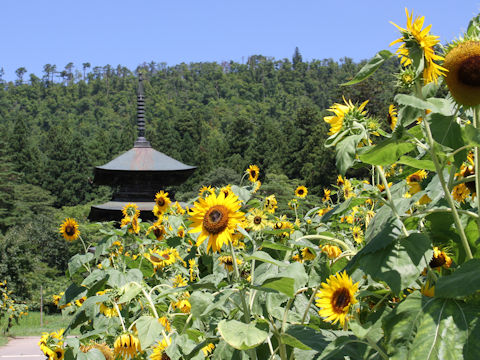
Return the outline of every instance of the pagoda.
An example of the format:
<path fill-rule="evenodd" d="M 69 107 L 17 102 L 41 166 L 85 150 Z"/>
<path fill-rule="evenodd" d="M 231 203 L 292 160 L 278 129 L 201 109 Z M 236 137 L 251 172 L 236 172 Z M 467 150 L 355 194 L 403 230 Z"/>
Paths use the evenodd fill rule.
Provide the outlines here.
<path fill-rule="evenodd" d="M 139 207 L 141 220 L 154 220 L 154 215 L 152 211 L 155 204 L 154 199 L 157 192 L 173 185 L 178 185 L 186 181 L 196 168 L 182 163 L 152 148 L 149 142 L 145 137 L 145 105 L 143 81 L 143 77 L 140 72 L 137 96 L 137 121 L 138 135 L 133 148 L 122 154 L 104 165 L 95 167 L 94 172 L 94 183 L 98 185 L 106 185 L 116 188 L 112 200 L 103 204 L 92 206 L 88 217 L 90 221 L 120 221 L 122 217 L 122 208 L 129 203 L 134 203 Z M 169 197 L 173 200 L 173 194 L 170 190 Z"/>

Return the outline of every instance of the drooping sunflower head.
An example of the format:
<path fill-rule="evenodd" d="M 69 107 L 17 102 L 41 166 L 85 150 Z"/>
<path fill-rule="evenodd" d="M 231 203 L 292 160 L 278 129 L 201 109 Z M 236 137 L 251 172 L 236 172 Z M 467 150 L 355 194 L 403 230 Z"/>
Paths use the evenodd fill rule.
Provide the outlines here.
<path fill-rule="evenodd" d="M 319 315 L 325 318 L 325 321 L 336 323 L 339 322 L 344 328 L 348 319 L 348 314 L 351 306 L 358 302 L 355 296 L 358 290 L 358 283 L 354 283 L 350 276 L 345 271 L 342 273 L 338 273 L 329 277 L 326 283 L 322 283 L 320 291 L 316 295 L 317 299 L 315 304 L 320 308 Z"/>
<path fill-rule="evenodd" d="M 163 225 L 161 220 L 159 221 L 157 221 L 151 225 L 148 229 L 146 234 L 148 235 L 152 231 L 158 241 L 162 240 L 166 233 L 166 231 L 164 225 Z"/>
<path fill-rule="evenodd" d="M 277 204 L 278 204 L 274 194 L 271 195 L 265 198 L 264 204 L 264 208 L 267 212 L 271 213 L 275 213 L 275 211 L 277 208 Z"/>
<path fill-rule="evenodd" d="M 202 352 L 203 352 L 205 357 L 212 353 L 215 348 L 215 345 L 212 343 L 208 343 L 207 345 L 202 348 Z"/>
<path fill-rule="evenodd" d="M 435 62 L 443 59 L 443 57 L 435 53 L 434 48 L 439 42 L 439 37 L 429 34 L 432 25 L 430 25 L 423 29 L 424 17 L 417 17 L 413 20 L 413 11 L 409 14 L 408 9 L 405 9 L 407 18 L 407 24 L 405 29 L 391 22 L 399 30 L 402 35 L 400 38 L 392 42 L 390 46 L 401 43 L 396 52 L 402 65 L 407 66 L 412 65 L 412 54 L 422 51 L 424 63 L 423 74 L 423 79 L 425 84 L 432 82 L 437 83 L 439 76 L 444 76 L 448 70 Z"/>
<path fill-rule="evenodd" d="M 241 204 L 237 196 L 232 194 L 226 197 L 224 193 L 220 192 L 218 196 L 213 194 L 206 198 L 200 198 L 195 202 L 190 215 L 192 222 L 191 226 L 192 228 L 189 232 L 193 233 L 200 232 L 197 242 L 197 246 L 201 245 L 205 239 L 209 239 L 207 247 L 208 252 L 211 247 L 214 252 L 219 252 L 224 244 L 227 245 L 232 241 L 232 236 L 237 226 L 244 221 L 244 213 L 240 211 Z"/>
<path fill-rule="evenodd" d="M 444 67 L 448 70 L 445 80 L 452 96 L 459 104 L 469 107 L 480 104 L 480 40 L 467 40 L 463 39 L 450 46 L 445 57 Z"/>
<path fill-rule="evenodd" d="M 226 256 L 222 256 L 218 258 L 219 262 L 225 267 L 225 269 L 231 272 L 234 270 L 234 265 L 232 256 L 228 255 Z M 242 260 L 238 259 L 236 259 L 236 261 L 237 265 L 241 265 L 243 262 Z"/>
<path fill-rule="evenodd" d="M 156 193 L 155 197 L 155 201 L 157 208 L 158 212 L 163 213 L 165 213 L 171 203 L 171 201 L 169 197 L 169 193 L 162 190 L 160 192 Z"/>
<path fill-rule="evenodd" d="M 259 172 L 259 167 L 256 165 L 250 165 L 246 172 L 248 174 L 250 183 L 251 182 L 254 183 L 258 180 Z"/>
<path fill-rule="evenodd" d="M 132 358 L 136 356 L 137 353 L 141 351 L 141 348 L 139 340 L 136 336 L 130 333 L 124 333 L 117 337 L 114 343 L 114 352 L 116 356 L 120 356 L 124 359 Z"/>
<path fill-rule="evenodd" d="M 248 228 L 253 229 L 251 230 L 257 231 L 261 230 L 268 226 L 269 223 L 266 215 L 265 212 L 255 208 L 251 209 L 246 218 L 247 220 Z"/>
<path fill-rule="evenodd" d="M 300 198 L 305 198 L 307 196 L 308 190 L 305 186 L 301 185 L 303 186 L 298 186 L 295 191 L 295 196 L 296 196 Z"/>
<path fill-rule="evenodd" d="M 394 105 L 392 104 L 390 104 L 387 116 L 387 121 L 391 130 L 393 131 L 395 129 L 397 122 L 398 118 L 397 117 L 397 111 Z"/>
<path fill-rule="evenodd" d="M 123 216 L 132 218 L 135 217 L 139 217 L 140 215 L 140 211 L 137 205 L 133 203 L 129 203 L 123 207 L 122 212 Z"/>
<path fill-rule="evenodd" d="M 316 256 L 315 254 L 310 248 L 306 247 L 301 250 L 303 260 L 314 260 Z"/>
<path fill-rule="evenodd" d="M 430 268 L 437 270 L 440 270 L 441 267 L 448 268 L 452 265 L 452 260 L 445 250 L 442 250 L 437 247 L 434 247 L 433 252 L 433 256 L 429 263 Z"/>
<path fill-rule="evenodd" d="M 329 244 L 322 246 L 322 250 L 321 251 L 326 254 L 329 259 L 334 259 L 341 255 L 342 252 L 340 248 L 334 245 L 327 245 Z"/>
<path fill-rule="evenodd" d="M 360 119 L 366 116 L 366 112 L 364 109 L 368 102 L 368 100 L 364 102 L 359 106 L 353 104 L 351 100 L 347 100 L 343 97 L 344 104 L 335 103 L 327 110 L 335 114 L 333 115 L 324 117 L 324 121 L 330 124 L 331 127 L 328 135 L 333 135 L 337 133 L 342 129 L 345 122 L 351 119 Z"/>
<path fill-rule="evenodd" d="M 61 224 L 60 228 L 60 232 L 64 238 L 65 240 L 70 241 L 76 240 L 79 236 L 80 235 L 79 226 L 77 222 L 72 218 L 68 218 Z"/>
<path fill-rule="evenodd" d="M 83 345 L 79 348 L 81 352 L 86 353 L 90 350 L 94 348 L 99 350 L 100 351 L 101 351 L 105 358 L 105 360 L 114 360 L 114 357 L 112 349 L 105 343 L 98 343 L 92 342 L 88 345 Z"/>

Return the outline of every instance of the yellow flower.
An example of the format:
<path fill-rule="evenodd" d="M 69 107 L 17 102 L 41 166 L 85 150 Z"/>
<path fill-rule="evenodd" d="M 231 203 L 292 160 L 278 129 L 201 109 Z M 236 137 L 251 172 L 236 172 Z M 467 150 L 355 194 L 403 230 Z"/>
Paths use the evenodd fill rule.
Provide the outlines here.
<path fill-rule="evenodd" d="M 295 191 L 295 196 L 299 197 L 300 198 L 305 198 L 307 196 L 308 192 L 307 188 L 306 187 L 302 185 L 303 186 L 298 186 L 296 190 Z"/>
<path fill-rule="evenodd" d="M 442 250 L 437 247 L 434 247 L 433 252 L 434 250 L 433 256 L 430 262 L 429 263 L 430 268 L 437 270 L 440 270 L 441 267 L 448 268 L 452 265 L 452 260 L 446 252 Z"/>
<path fill-rule="evenodd" d="M 183 238 L 185 237 L 185 228 L 184 230 L 183 226 L 179 226 L 177 232 L 177 236 Z"/>
<path fill-rule="evenodd" d="M 259 173 L 259 169 L 257 165 L 250 165 L 246 172 L 249 176 L 249 181 L 253 183 L 255 183 L 258 179 Z"/>
<path fill-rule="evenodd" d="M 231 272 L 234 270 L 234 265 L 232 256 L 228 255 L 226 256 L 222 256 L 218 259 L 220 263 L 224 265 L 225 269 Z M 242 260 L 238 259 L 236 259 L 237 265 L 241 265 L 243 263 Z"/>
<path fill-rule="evenodd" d="M 433 81 L 433 82 L 437 83 L 439 76 L 444 76 L 448 70 L 434 62 L 445 59 L 441 56 L 434 53 L 434 46 L 439 43 L 438 36 L 430 35 L 429 32 L 431 28 L 431 24 L 422 30 L 424 21 L 424 17 L 416 17 L 413 21 L 413 10 L 410 15 L 406 8 L 407 24 L 406 29 L 400 27 L 392 22 L 391 23 L 399 29 L 402 35 L 403 36 L 389 44 L 391 46 L 397 43 L 401 43 L 396 52 L 402 63 L 405 67 L 413 63 L 409 55 L 419 49 L 423 52 L 423 57 L 425 62 L 424 66 L 423 75 L 424 83 L 427 84 Z"/>
<path fill-rule="evenodd" d="M 357 301 L 355 295 L 358 290 L 358 283 L 353 284 L 352 279 L 347 274 L 345 270 L 343 273 L 338 273 L 329 277 L 326 283 L 322 283 L 320 291 L 315 296 L 319 298 L 316 301 L 316 305 L 320 308 L 319 315 L 325 318 L 325 321 L 336 323 L 339 322 L 344 328 L 348 319 L 348 314 L 351 305 L 354 305 Z"/>
<path fill-rule="evenodd" d="M 88 297 L 84 296 L 82 298 L 75 300 L 75 306 L 76 304 L 79 308 L 80 307 L 82 306 L 84 302 L 87 298 Z"/>
<path fill-rule="evenodd" d="M 306 247 L 304 248 L 303 248 L 301 252 L 302 252 L 302 258 L 305 260 L 314 260 L 316 255 L 307 247 Z"/>
<path fill-rule="evenodd" d="M 292 260 L 302 263 L 303 263 L 303 259 L 301 258 L 299 254 L 296 254 L 292 256 Z"/>
<path fill-rule="evenodd" d="M 207 196 L 215 194 L 215 189 L 210 186 L 203 186 L 199 191 L 199 197 L 203 197 L 204 193 L 206 198 Z"/>
<path fill-rule="evenodd" d="M 105 360 L 114 360 L 114 356 L 111 348 L 105 343 L 98 343 L 92 342 L 88 345 L 83 345 L 78 349 L 84 353 L 86 353 L 93 348 L 97 349 L 102 352 L 105 358 Z"/>
<path fill-rule="evenodd" d="M 421 286 L 421 293 L 425 296 L 430 297 L 434 297 L 435 288 L 434 284 L 432 284 L 427 280 L 425 284 Z"/>
<path fill-rule="evenodd" d="M 61 224 L 60 228 L 60 232 L 66 241 L 71 241 L 75 240 L 79 237 L 80 233 L 78 223 L 72 218 L 68 218 Z"/>
<path fill-rule="evenodd" d="M 344 104 L 335 103 L 327 110 L 334 113 L 334 115 L 324 117 L 324 121 L 330 124 L 331 127 L 328 135 L 332 135 L 338 133 L 342 129 L 345 118 L 349 113 L 353 113 L 355 112 L 359 115 L 365 116 L 366 114 L 364 108 L 368 102 L 368 100 L 364 102 L 358 107 L 351 102 L 351 100 L 347 101 L 344 96 L 343 98 Z"/>
<path fill-rule="evenodd" d="M 141 351 L 140 343 L 137 337 L 130 333 L 124 333 L 117 337 L 114 343 L 114 351 L 116 356 L 120 356 L 125 359 L 131 358 L 135 357 L 137 353 Z"/>
<path fill-rule="evenodd" d="M 179 309 L 182 313 L 190 313 L 191 307 L 191 305 L 188 299 L 184 298 L 182 298 L 173 304 L 173 308 Z"/>
<path fill-rule="evenodd" d="M 322 198 L 322 202 L 326 202 L 330 200 L 331 190 L 327 189 L 322 190 L 324 191 L 324 197 Z"/>
<path fill-rule="evenodd" d="M 464 202 L 464 201 L 468 196 L 471 193 L 465 184 L 466 183 L 460 183 L 454 187 L 452 191 L 452 195 L 454 199 L 460 202 Z"/>
<path fill-rule="evenodd" d="M 173 286 L 176 287 L 181 287 L 186 286 L 188 285 L 187 281 L 188 280 L 181 275 L 179 273 L 178 276 L 177 274 L 173 280 Z"/>
<path fill-rule="evenodd" d="M 344 180 L 342 176 L 343 175 L 338 175 L 337 178 L 337 185 L 339 186 L 344 184 Z"/>
<path fill-rule="evenodd" d="M 275 209 L 277 208 L 277 201 L 274 194 L 271 195 L 265 198 L 264 207 L 264 209 L 270 213 L 275 213 Z"/>
<path fill-rule="evenodd" d="M 260 182 L 262 181 L 258 180 L 254 183 L 254 188 L 252 189 L 252 193 L 256 193 L 260 188 L 262 183 Z"/>
<path fill-rule="evenodd" d="M 321 217 L 333 209 L 330 207 L 326 207 L 328 208 L 321 209 L 316 213 Z"/>
<path fill-rule="evenodd" d="M 158 342 L 156 346 L 153 349 L 153 351 L 149 358 L 152 360 L 162 360 L 169 359 L 169 357 L 164 357 L 164 352 L 171 343 L 171 339 L 169 338 L 163 338 L 162 340 Z"/>
<path fill-rule="evenodd" d="M 250 210 L 251 211 L 247 214 L 246 218 L 248 222 L 247 224 L 248 228 L 253 229 L 251 230 L 257 231 L 261 230 L 268 226 L 268 222 L 266 214 L 262 211 L 258 209 L 254 208 Z"/>
<path fill-rule="evenodd" d="M 397 110 L 396 110 L 394 105 L 392 103 L 389 107 L 387 118 L 387 121 L 392 131 L 395 129 L 398 118 L 397 117 Z"/>
<path fill-rule="evenodd" d="M 129 203 L 123 207 L 122 212 L 124 217 L 131 217 L 129 218 L 135 217 L 139 217 L 140 215 L 140 210 L 139 210 L 137 205 L 133 203 Z"/>
<path fill-rule="evenodd" d="M 224 193 L 220 191 L 218 198 L 214 193 L 205 199 L 200 198 L 194 204 L 190 218 L 192 222 L 191 227 L 194 227 L 188 232 L 193 233 L 200 232 L 197 241 L 197 247 L 201 245 L 205 239 L 209 239 L 207 246 L 207 253 L 211 247 L 214 252 L 219 252 L 224 244 L 227 245 L 232 241 L 232 236 L 236 228 L 244 219 L 244 213 L 239 210 L 241 206 L 237 196 L 233 194 L 226 197 Z"/>
<path fill-rule="evenodd" d="M 152 231 L 158 241 L 162 240 L 166 233 L 165 227 L 162 225 L 162 221 L 161 220 L 157 220 L 156 222 L 152 224 L 153 225 L 149 227 L 146 234 L 148 235 Z"/>
<path fill-rule="evenodd" d="M 164 328 L 166 332 L 170 332 L 171 331 L 171 327 L 170 323 L 167 318 L 166 316 L 161 316 L 163 317 L 158 318 L 159 323 L 161 323 Z"/>
<path fill-rule="evenodd" d="M 149 254 L 145 254 L 145 257 L 153 264 L 155 271 L 160 268 L 161 269 L 176 262 L 179 257 L 178 253 L 176 249 L 169 248 L 164 250 L 155 250 L 149 249 Z"/>
<path fill-rule="evenodd" d="M 351 228 L 352 234 L 352 235 L 354 239 L 358 244 L 362 243 L 363 239 L 363 232 L 360 226 L 354 226 Z"/>
<path fill-rule="evenodd" d="M 354 192 L 353 193 L 353 188 L 350 181 L 347 178 L 346 180 L 345 178 L 343 187 L 342 187 L 344 198 L 347 199 L 351 197 L 355 197 L 356 196 Z"/>
<path fill-rule="evenodd" d="M 155 201 L 157 208 L 157 213 L 165 213 L 171 203 L 171 201 L 169 197 L 168 196 L 168 192 L 164 192 L 162 189 L 160 192 L 156 193 L 155 197 Z"/>
<path fill-rule="evenodd" d="M 208 344 L 202 348 L 202 352 L 203 352 L 205 357 L 212 353 L 215 347 L 216 346 L 212 343 L 210 343 Z"/>
<path fill-rule="evenodd" d="M 189 259 L 188 262 L 189 267 L 190 281 L 194 281 L 196 277 L 196 270 L 198 267 L 196 264 L 196 263 L 195 259 Z"/>
<path fill-rule="evenodd" d="M 328 258 L 333 259 L 334 259 L 341 255 L 342 252 L 340 248 L 334 245 L 327 245 L 329 244 L 322 246 L 322 250 L 321 251 L 326 254 Z"/>
<path fill-rule="evenodd" d="M 444 66 L 448 71 L 445 80 L 450 92 L 457 103 L 470 107 L 480 104 L 480 41 L 476 40 L 465 40 L 456 43 L 455 46 L 451 47 L 445 57 Z"/>
<path fill-rule="evenodd" d="M 105 316 L 109 318 L 114 317 L 118 317 L 118 313 L 115 307 L 114 306 L 110 307 L 106 305 L 103 303 L 101 303 L 100 306 L 100 312 L 104 314 Z M 119 310 L 122 310 L 122 306 L 123 305 L 119 304 L 118 305 Z"/>

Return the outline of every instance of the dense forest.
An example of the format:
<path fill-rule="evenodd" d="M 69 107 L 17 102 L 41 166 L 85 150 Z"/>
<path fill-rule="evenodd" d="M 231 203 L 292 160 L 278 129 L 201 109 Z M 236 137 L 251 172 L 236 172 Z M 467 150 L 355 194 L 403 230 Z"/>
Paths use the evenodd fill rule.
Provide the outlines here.
<path fill-rule="evenodd" d="M 262 172 L 261 179 L 267 186 L 272 177 L 282 176 L 308 188 L 310 194 L 318 194 L 336 178 L 333 154 L 322 146 L 329 130 L 323 119 L 332 103 L 342 101 L 342 95 L 356 103 L 370 99 L 366 109 L 386 125 L 386 114 L 393 97 L 392 69 L 399 67 L 396 58 L 390 61 L 365 82 L 351 87 L 338 87 L 353 77 L 362 65 L 346 57 L 338 62 L 331 59 L 304 61 L 297 47 L 292 58 L 279 60 L 259 55 L 250 56 L 245 64 L 233 62 L 180 64 L 173 66 L 153 62 L 143 64 L 133 71 L 120 65 L 115 68 L 109 65 L 92 68 L 87 62 L 77 69 L 71 62 L 61 70 L 50 64 L 45 65 L 43 76 L 29 75 L 23 66 L 16 70 L 17 80 L 8 82 L 0 79 L 0 260 L 0 275 L 26 287 L 39 279 L 21 279 L 15 272 L 25 271 L 27 265 L 16 262 L 12 265 L 11 254 L 27 251 L 37 255 L 23 260 L 30 266 L 49 272 L 64 272 L 71 248 L 59 247 L 58 223 L 62 217 L 88 213 L 89 204 L 109 199 L 110 189 L 96 186 L 92 183 L 94 166 L 105 164 L 119 154 L 131 148 L 136 137 L 136 105 L 137 73 L 144 72 L 146 99 L 146 136 L 154 148 L 187 164 L 199 167 L 191 179 L 177 189 L 177 198 L 195 193 L 200 185 L 210 181 L 220 167 L 225 178 L 240 176 L 250 164 L 257 164 Z"/>

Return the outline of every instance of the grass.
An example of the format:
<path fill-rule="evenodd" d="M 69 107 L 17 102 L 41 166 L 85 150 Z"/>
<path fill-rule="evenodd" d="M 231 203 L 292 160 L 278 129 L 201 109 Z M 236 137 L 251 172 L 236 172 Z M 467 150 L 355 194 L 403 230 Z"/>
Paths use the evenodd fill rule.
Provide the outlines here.
<path fill-rule="evenodd" d="M 18 324 L 15 323 L 8 333 L 4 334 L 3 330 L 6 324 L 6 319 L 2 319 L 0 322 L 0 347 L 8 342 L 8 337 L 29 336 L 40 336 L 44 332 L 52 332 L 67 327 L 72 317 L 64 317 L 60 314 L 55 314 L 49 315 L 43 314 L 43 326 L 40 325 L 40 312 L 29 312 L 27 316 L 20 319 Z M 74 331 L 69 333 L 69 335 L 74 335 L 79 333 Z"/>

